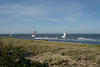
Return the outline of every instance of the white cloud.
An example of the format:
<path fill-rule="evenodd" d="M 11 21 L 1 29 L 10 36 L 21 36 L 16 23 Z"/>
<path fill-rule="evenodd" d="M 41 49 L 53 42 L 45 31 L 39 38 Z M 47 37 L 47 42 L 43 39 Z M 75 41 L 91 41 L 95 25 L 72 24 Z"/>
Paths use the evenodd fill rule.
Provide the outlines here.
<path fill-rule="evenodd" d="M 53 21 L 58 21 L 58 19 L 50 18 L 40 18 L 40 20 L 44 20 Z"/>
<path fill-rule="evenodd" d="M 54 21 L 58 21 L 59 18 L 59 21 L 64 21 L 65 17 L 66 19 L 65 21 L 71 22 L 78 21 L 79 18 L 84 17 L 84 18 L 89 17 L 89 14 L 84 10 L 83 5 L 79 4 L 81 3 L 75 2 L 68 2 L 67 4 L 67 2 L 63 5 L 64 4 L 58 5 L 61 3 L 57 3 L 57 4 L 56 6 L 54 2 L 52 5 L 48 3 L 47 4 L 48 0 L 47 2 L 43 2 L 40 4 L 31 5 L 33 4 L 29 5 L 27 5 L 23 3 L 21 4 L 15 3 L 17 4 L 11 4 L 1 5 L 0 8 L 1 9 L 3 10 L 0 10 L 0 14 L 5 16 L 8 15 L 9 15 L 10 18 L 17 18 L 19 20 L 24 20 L 25 22 L 25 19 L 28 19 L 28 21 L 32 21 L 34 17 L 35 18 L 39 19 L 39 18 L 43 20 Z M 49 17 L 55 17 L 53 18 L 47 18 Z M 54 19 L 55 18 L 57 19 Z"/>
<path fill-rule="evenodd" d="M 70 17 L 65 19 L 67 20 L 65 21 L 70 22 L 77 22 L 78 20 L 78 18 L 73 17 L 75 18 Z"/>
<path fill-rule="evenodd" d="M 25 21 L 34 21 L 31 19 L 22 19 Z"/>
<path fill-rule="evenodd" d="M 36 15 L 34 16 L 38 15 L 42 15 L 46 14 L 45 10 L 41 8 L 45 7 L 40 5 L 34 5 L 36 6 L 32 5 L 28 6 L 27 5 L 19 4 L 14 4 L 10 5 L 1 5 L 0 8 L 1 9 L 3 10 L 0 10 L 0 14 L 8 14 L 15 15 L 13 14 L 18 15 Z"/>

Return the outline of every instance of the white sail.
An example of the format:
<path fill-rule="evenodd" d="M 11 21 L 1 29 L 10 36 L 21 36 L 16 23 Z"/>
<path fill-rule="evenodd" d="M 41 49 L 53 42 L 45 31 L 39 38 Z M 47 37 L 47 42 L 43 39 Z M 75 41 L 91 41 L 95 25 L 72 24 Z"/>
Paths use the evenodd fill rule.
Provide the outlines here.
<path fill-rule="evenodd" d="M 36 29 L 33 33 L 32 37 L 34 37 L 32 38 L 36 37 Z"/>
<path fill-rule="evenodd" d="M 60 37 L 62 38 L 66 38 L 66 31 L 65 33 L 64 31 L 63 36 Z"/>
<path fill-rule="evenodd" d="M 12 36 L 12 32 L 11 34 L 8 36 Z"/>

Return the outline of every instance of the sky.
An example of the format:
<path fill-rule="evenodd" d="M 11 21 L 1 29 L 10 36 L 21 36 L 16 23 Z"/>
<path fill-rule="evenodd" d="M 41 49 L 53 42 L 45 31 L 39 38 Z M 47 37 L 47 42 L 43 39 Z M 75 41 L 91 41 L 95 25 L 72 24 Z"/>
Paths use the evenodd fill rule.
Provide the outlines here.
<path fill-rule="evenodd" d="M 78 33 L 83 34 L 100 34 L 100 0 L 0 0 L 0 33 L 33 33 L 33 31 L 37 30 L 37 33 L 50 33 L 48 34 L 56 33 L 63 33 L 63 31 L 67 31 L 65 32 L 69 34 L 74 34 Z"/>

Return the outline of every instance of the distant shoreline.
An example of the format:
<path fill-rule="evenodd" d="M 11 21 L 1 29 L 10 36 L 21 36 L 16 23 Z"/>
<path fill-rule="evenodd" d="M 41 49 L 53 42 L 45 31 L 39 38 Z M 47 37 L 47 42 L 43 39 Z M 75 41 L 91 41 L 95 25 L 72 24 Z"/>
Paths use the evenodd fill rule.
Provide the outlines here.
<path fill-rule="evenodd" d="M 86 45 L 100 45 L 98 44 L 92 44 L 80 43 L 76 43 L 70 42 L 66 42 L 54 41 L 44 40 L 32 40 L 34 41 L 42 41 L 53 42 L 62 43 L 73 44 Z M 31 40 L 33 39 L 20 39 L 22 40 Z M 0 37 L 3 38 L 10 38 L 12 37 Z M 11 38 L 13 39 L 18 39 L 20 38 Z"/>
<path fill-rule="evenodd" d="M 36 34 L 36 38 L 34 39 L 32 38 L 32 34 L 11 34 L 13 35 L 9 34 L 4 34 L 0 35 L 2 37 L 9 37 L 19 39 L 24 39 L 37 40 L 46 40 L 50 41 L 63 42 L 77 43 L 87 44 L 98 45 L 100 44 L 100 34 L 68 34 L 67 33 L 66 38 L 62 39 L 64 38 L 61 38 L 62 34 Z"/>
<path fill-rule="evenodd" d="M 96 35 L 100 35 L 100 33 L 67 33 L 65 34 L 72 35 L 74 34 L 77 35 L 79 34 L 84 35 L 82 34 L 87 35 L 93 35 L 91 34 Z M 36 33 L 39 34 L 64 34 L 62 33 Z M 31 33 L 11 33 L 14 34 L 33 34 Z M 7 34 L 11 34 L 9 33 L 1 33 L 0 35 Z"/>

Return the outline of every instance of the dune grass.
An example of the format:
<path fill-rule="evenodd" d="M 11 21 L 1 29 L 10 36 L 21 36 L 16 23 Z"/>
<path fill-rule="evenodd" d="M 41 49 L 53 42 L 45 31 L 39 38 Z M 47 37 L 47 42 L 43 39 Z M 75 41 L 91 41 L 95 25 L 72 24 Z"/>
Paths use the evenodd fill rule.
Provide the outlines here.
<path fill-rule="evenodd" d="M 27 53 L 25 55 L 27 59 L 28 59 L 41 62 L 41 63 L 45 62 L 49 64 L 49 67 L 99 67 L 100 65 L 100 45 L 94 45 L 86 44 L 72 43 L 58 42 L 46 41 L 30 40 L 21 39 L 7 38 L 2 37 L 1 40 L 3 42 L 3 46 L 9 45 L 11 43 L 15 46 L 22 46 L 25 51 L 26 49 Z"/>

